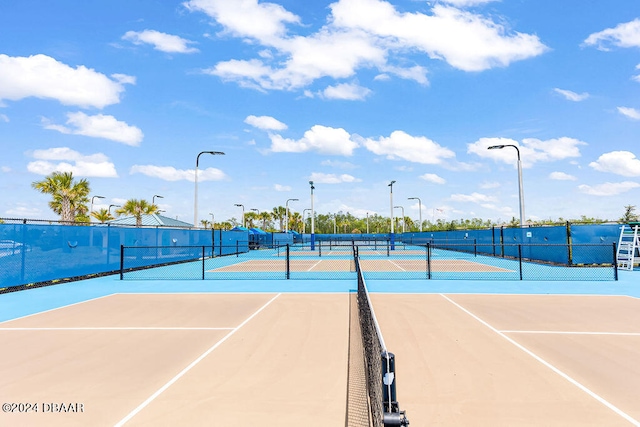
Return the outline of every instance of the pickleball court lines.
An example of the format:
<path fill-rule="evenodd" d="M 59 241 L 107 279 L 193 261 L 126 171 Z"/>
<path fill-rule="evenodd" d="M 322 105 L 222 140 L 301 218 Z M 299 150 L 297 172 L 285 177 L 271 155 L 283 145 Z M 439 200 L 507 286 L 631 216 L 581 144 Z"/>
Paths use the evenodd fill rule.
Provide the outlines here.
<path fill-rule="evenodd" d="M 114 426 L 119 427 L 124 425 L 152 402 L 159 396 L 211 353 L 221 345 L 266 308 L 282 294 L 278 293 L 266 303 L 252 314 L 239 325 L 233 329 L 220 340 L 208 349 L 196 359 L 166 383 L 159 389 L 122 419 Z"/>
<path fill-rule="evenodd" d="M 634 425 L 640 425 L 639 421 L 593 391 L 540 356 L 512 338 L 506 335 L 506 332 L 499 330 L 446 295 L 440 293 L 440 296 L 471 317 L 507 341 L 533 358 L 567 381 L 572 384 L 597 401 L 621 417 Z"/>

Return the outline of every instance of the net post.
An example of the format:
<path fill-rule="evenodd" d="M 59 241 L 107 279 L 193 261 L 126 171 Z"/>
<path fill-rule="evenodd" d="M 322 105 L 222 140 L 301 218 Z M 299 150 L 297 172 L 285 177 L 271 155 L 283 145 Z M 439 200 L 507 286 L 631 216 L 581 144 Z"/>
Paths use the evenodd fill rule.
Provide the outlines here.
<path fill-rule="evenodd" d="M 322 255 L 322 241 L 318 241 L 318 252 L 320 258 Z"/>
<path fill-rule="evenodd" d="M 239 257 L 239 242 L 240 241 L 236 240 L 236 257 Z"/>
<path fill-rule="evenodd" d="M 519 266 L 519 270 L 520 280 L 523 280 L 522 260 L 522 244 L 518 244 L 518 254 Z"/>
<path fill-rule="evenodd" d="M 124 266 L 124 245 L 120 245 L 120 280 L 123 280 Z"/>
<path fill-rule="evenodd" d="M 202 280 L 205 280 L 205 247 L 203 244 L 202 249 Z"/>
<path fill-rule="evenodd" d="M 288 242 L 286 245 L 286 279 L 290 279 L 290 248 Z"/>
<path fill-rule="evenodd" d="M 474 257 L 477 257 L 477 238 L 474 238 Z"/>

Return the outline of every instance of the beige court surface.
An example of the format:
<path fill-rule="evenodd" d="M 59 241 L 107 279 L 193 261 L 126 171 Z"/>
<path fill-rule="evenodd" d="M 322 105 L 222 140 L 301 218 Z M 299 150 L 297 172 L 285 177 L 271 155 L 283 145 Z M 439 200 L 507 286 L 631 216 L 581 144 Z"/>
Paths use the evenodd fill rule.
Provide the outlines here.
<path fill-rule="evenodd" d="M 3 362 L 0 366 L 0 402 L 45 403 L 82 403 L 82 412 L 0 413 L 0 426 L 342 426 L 346 422 L 349 335 L 349 295 L 345 294 L 116 294 L 0 324 Z M 370 295 L 389 350 L 396 354 L 398 399 L 413 426 L 634 426 L 640 415 L 640 299 L 610 296 L 374 294 Z"/>

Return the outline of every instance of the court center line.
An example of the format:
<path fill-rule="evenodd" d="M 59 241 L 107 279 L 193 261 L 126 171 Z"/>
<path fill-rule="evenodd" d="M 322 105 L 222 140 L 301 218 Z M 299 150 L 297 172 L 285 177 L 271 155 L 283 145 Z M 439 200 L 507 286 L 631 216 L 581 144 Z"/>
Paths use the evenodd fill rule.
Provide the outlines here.
<path fill-rule="evenodd" d="M 602 404 L 626 420 L 637 426 L 640 426 L 640 422 L 624 412 L 597 394 L 545 360 L 536 354 L 495 328 L 462 306 L 443 294 L 439 294 L 445 299 L 458 308 L 500 336 L 521 350 L 526 353 L 545 366 Z"/>
<path fill-rule="evenodd" d="M 115 427 L 120 427 L 130 420 L 172 385 L 188 372 L 212 352 L 233 335 L 256 316 L 265 309 L 282 294 L 278 293 L 259 309 L 216 343 L 180 372 L 154 393 L 115 425 Z"/>
<path fill-rule="evenodd" d="M 401 267 L 393 261 L 389 260 L 388 261 L 388 262 L 395 266 L 399 269 L 403 271 L 407 271 L 407 270 Z"/>
<path fill-rule="evenodd" d="M 617 336 L 640 336 L 640 332 L 636 333 L 634 332 L 603 332 L 581 331 L 549 331 L 541 330 L 537 331 L 533 330 L 502 330 L 498 332 L 504 333 L 525 334 L 546 334 L 569 335 L 594 335 Z"/>

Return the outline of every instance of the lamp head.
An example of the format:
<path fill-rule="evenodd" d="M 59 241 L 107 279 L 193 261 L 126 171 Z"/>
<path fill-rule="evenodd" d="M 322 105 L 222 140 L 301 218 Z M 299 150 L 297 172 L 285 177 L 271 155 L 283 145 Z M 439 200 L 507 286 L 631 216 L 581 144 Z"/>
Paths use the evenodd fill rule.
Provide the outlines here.
<path fill-rule="evenodd" d="M 490 146 L 486 149 L 492 150 L 493 149 L 502 149 L 506 146 L 504 145 L 492 145 L 494 146 Z"/>

